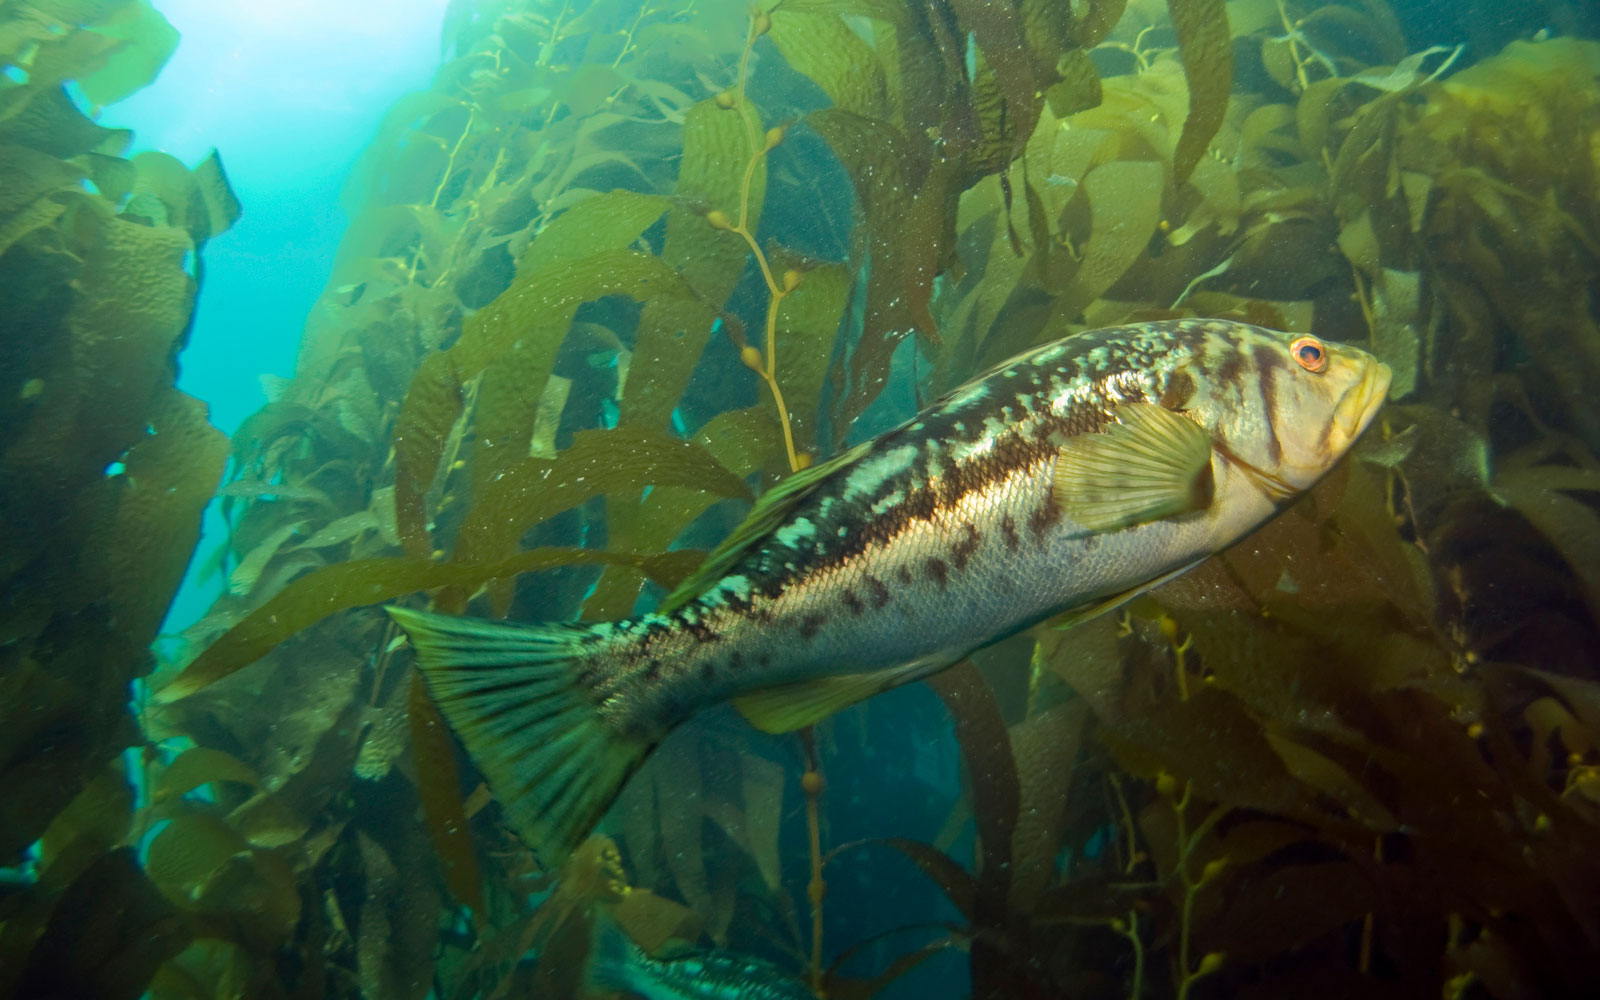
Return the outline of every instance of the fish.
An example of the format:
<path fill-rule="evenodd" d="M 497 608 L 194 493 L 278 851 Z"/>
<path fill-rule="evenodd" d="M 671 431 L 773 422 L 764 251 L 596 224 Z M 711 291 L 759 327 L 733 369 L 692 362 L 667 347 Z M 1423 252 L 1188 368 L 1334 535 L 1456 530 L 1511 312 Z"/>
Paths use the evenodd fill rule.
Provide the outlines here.
<path fill-rule="evenodd" d="M 1347 453 L 1387 398 L 1391 370 L 1372 355 L 1351 345 L 1221 320 L 1182 319 L 1091 330 L 1037 347 L 950 392 L 898 427 L 784 480 L 761 496 L 743 523 L 654 611 L 614 622 L 521 624 L 387 608 L 409 638 L 427 687 L 502 805 L 507 822 L 545 864 L 557 864 L 590 832 L 653 747 L 701 708 L 730 700 L 756 728 L 775 733 L 798 729 L 888 689 L 929 676 L 984 646 L 1050 618 L 1070 626 L 1111 609 L 1240 540 L 1313 485 Z"/>
<path fill-rule="evenodd" d="M 655 958 L 646 953 L 615 925 L 606 922 L 597 933 L 597 946 L 586 977 L 590 989 L 634 995 L 650 1000 L 816 1000 L 814 993 L 799 979 L 763 959 L 724 949 L 690 953 L 668 958 Z"/>

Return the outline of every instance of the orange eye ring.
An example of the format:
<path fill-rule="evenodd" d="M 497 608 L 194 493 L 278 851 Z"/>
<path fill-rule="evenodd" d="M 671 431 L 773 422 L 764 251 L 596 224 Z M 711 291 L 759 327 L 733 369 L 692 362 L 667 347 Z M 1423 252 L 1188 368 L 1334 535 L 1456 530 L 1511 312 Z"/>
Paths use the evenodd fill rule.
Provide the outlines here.
<path fill-rule="evenodd" d="M 1328 366 L 1328 351 L 1321 341 L 1314 337 L 1306 336 L 1297 339 L 1292 343 L 1289 350 L 1295 361 L 1304 369 L 1311 372 L 1321 372 Z"/>

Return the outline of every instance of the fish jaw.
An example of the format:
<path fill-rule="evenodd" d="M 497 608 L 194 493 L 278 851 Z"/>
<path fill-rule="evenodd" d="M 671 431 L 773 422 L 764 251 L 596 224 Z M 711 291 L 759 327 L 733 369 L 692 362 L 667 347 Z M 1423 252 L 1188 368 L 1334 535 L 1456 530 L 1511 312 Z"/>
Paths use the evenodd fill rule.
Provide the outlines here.
<path fill-rule="evenodd" d="M 1334 456 L 1344 455 L 1370 424 L 1385 402 L 1392 380 L 1392 371 L 1388 365 L 1374 359 L 1365 365 L 1361 379 L 1347 390 L 1336 405 L 1328 439 L 1330 453 Z"/>

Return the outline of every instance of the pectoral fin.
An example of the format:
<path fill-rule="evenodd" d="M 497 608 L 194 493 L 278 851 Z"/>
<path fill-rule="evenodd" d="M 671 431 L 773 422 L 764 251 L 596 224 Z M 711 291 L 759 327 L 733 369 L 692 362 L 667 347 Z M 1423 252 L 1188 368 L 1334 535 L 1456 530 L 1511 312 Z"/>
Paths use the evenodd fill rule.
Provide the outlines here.
<path fill-rule="evenodd" d="M 1211 440 L 1203 429 L 1181 414 L 1152 403 L 1131 403 L 1116 408 L 1116 422 L 1103 432 L 1074 436 L 1062 445 L 1056 459 L 1053 483 L 1054 498 L 1069 518 L 1092 531 L 1112 530 L 1201 510 L 1210 504 L 1214 489 Z"/>

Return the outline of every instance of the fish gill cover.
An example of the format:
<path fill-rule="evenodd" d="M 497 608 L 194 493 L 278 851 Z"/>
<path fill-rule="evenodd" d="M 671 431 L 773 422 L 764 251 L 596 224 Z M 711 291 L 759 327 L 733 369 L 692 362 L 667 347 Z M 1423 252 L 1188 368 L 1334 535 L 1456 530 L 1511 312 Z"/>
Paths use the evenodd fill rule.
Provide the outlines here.
<path fill-rule="evenodd" d="M 222 495 L 232 534 L 209 558 L 228 590 L 130 714 L 125 705 L 224 459 L 198 405 L 169 387 L 193 289 L 182 258 L 228 215 L 218 167 L 116 157 L 124 138 L 93 125 L 58 87 L 75 76 L 92 102 L 139 84 L 167 37 L 142 2 L 0 4 L 8 78 L 0 94 L 0 281 L 4 283 L 5 585 L 0 782 L 7 881 L 0 899 L 0 993 L 123 996 L 578 997 L 601 912 L 649 952 L 710 943 L 769 958 L 834 998 L 890 992 L 921 963 L 961 960 L 963 982 L 923 980 L 918 991 L 989 997 L 1588 995 L 1600 988 L 1600 511 L 1600 328 L 1600 44 L 1559 35 L 1476 53 L 1413 47 L 1382 3 L 793 0 L 755 11 L 730 3 L 455 1 L 436 87 L 396 105 L 350 191 L 353 222 L 328 289 L 309 320 L 297 376 L 236 435 Z M 803 738 L 765 738 L 714 712 L 664 745 L 596 836 L 558 872 L 538 870 L 453 744 L 378 602 L 396 600 L 530 620 L 618 618 L 672 590 L 772 484 L 1026 347 L 1089 327 L 1192 314 L 1235 318 L 1371 347 L 1395 372 L 1393 404 L 1353 460 L 1280 519 L 1119 615 L 1011 639 L 932 681 L 944 709 L 908 693 L 855 708 Z M 945 771 L 936 750 L 955 746 L 965 780 Z"/>

